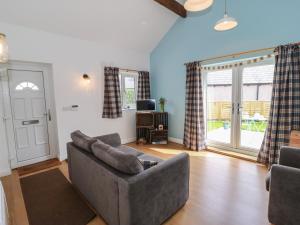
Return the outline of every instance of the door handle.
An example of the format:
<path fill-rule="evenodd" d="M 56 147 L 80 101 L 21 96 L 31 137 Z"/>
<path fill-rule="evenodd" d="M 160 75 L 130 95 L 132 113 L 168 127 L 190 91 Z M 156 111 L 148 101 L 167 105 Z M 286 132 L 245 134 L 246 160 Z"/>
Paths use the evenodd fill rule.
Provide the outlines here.
<path fill-rule="evenodd" d="M 51 121 L 52 120 L 51 113 L 50 109 L 48 109 L 48 120 Z"/>
<path fill-rule="evenodd" d="M 243 106 L 242 105 L 241 107 L 239 102 L 237 108 L 237 113 L 240 114 L 241 110 L 242 108 L 243 110 Z"/>
<path fill-rule="evenodd" d="M 22 121 L 22 125 L 27 125 L 38 124 L 39 122 L 39 120 L 28 120 L 26 121 Z"/>
<path fill-rule="evenodd" d="M 52 120 L 51 113 L 50 109 L 48 109 L 48 113 L 43 114 L 46 116 L 48 116 L 48 120 L 51 121 Z"/>

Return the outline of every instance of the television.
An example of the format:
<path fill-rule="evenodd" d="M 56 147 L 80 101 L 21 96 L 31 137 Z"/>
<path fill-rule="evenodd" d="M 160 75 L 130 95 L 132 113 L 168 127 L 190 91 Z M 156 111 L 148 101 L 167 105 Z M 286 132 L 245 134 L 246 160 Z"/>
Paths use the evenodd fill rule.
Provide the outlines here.
<path fill-rule="evenodd" d="M 155 99 L 147 99 L 145 100 L 137 100 L 136 103 L 136 107 L 137 111 L 155 111 L 156 109 L 156 103 Z"/>

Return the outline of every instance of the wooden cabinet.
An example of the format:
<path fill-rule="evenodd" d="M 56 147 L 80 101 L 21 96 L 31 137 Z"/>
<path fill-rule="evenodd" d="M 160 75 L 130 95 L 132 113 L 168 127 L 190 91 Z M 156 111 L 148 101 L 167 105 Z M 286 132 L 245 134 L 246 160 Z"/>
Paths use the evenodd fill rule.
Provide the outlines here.
<path fill-rule="evenodd" d="M 156 143 L 162 142 L 167 143 L 168 139 L 168 113 L 166 112 L 137 112 L 136 115 L 136 140 L 138 143 L 140 139 L 142 139 L 149 143 L 155 142 Z M 159 130 L 159 125 L 163 125 L 163 130 Z"/>

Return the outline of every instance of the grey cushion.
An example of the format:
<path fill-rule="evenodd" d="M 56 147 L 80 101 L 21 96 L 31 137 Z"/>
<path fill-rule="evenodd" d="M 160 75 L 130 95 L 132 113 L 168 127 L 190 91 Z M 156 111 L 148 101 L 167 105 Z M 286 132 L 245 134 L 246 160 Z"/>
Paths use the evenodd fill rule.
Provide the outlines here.
<path fill-rule="evenodd" d="M 145 154 L 143 154 L 139 156 L 138 157 L 142 164 L 144 169 L 145 170 L 157 165 L 159 163 L 163 161 L 163 160 L 154 156 Z"/>
<path fill-rule="evenodd" d="M 155 161 L 160 162 L 158 163 L 165 161 L 157 157 L 151 155 L 145 154 L 142 155 L 138 156 L 138 158 L 142 161 Z"/>
<path fill-rule="evenodd" d="M 117 170 L 127 174 L 137 174 L 143 171 L 143 166 L 137 157 L 131 154 L 127 154 L 123 152 L 118 150 L 118 149 L 108 145 L 99 140 L 96 141 L 96 142 L 92 144 L 92 151 L 97 158 L 109 165 Z"/>
<path fill-rule="evenodd" d="M 74 144 L 79 147 L 89 152 L 91 152 L 91 145 L 96 142 L 96 139 L 94 138 L 92 138 L 82 133 L 81 131 L 77 130 L 71 133 L 71 138 Z"/>
<path fill-rule="evenodd" d="M 145 170 L 157 165 L 159 163 L 156 161 L 144 160 L 140 160 L 143 166 L 144 170 Z"/>
<path fill-rule="evenodd" d="M 121 146 L 116 147 L 117 149 L 127 154 L 131 154 L 137 156 L 139 156 L 143 154 L 143 153 L 138 151 L 135 149 L 128 146 L 123 145 L 119 145 Z"/>

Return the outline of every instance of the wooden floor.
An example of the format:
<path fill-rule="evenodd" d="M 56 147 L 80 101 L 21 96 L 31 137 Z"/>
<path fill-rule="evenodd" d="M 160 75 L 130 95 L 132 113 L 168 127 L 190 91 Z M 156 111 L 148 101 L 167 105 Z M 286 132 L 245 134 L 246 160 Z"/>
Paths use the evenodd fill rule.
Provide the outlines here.
<path fill-rule="evenodd" d="M 265 190 L 264 180 L 267 170 L 264 166 L 254 163 L 210 152 L 187 152 L 191 155 L 190 187 L 190 197 L 186 205 L 164 224 L 169 225 L 269 225 L 267 218 L 267 212 L 268 194 Z M 4 187 L 7 197 L 8 205 L 11 216 L 11 225 L 29 225 L 20 185 L 18 171 L 13 171 L 12 175 L 2 178 Z M 185 151 L 181 145 L 171 143 L 171 144 L 163 146 L 138 146 L 134 144 L 129 144 L 145 152 L 165 159 Z M 101 218 L 97 217 L 87 225 L 106 225 Z M 68 177 L 67 163 L 63 161 L 62 165 L 58 166 L 65 176 Z"/>

